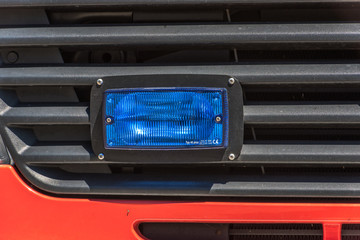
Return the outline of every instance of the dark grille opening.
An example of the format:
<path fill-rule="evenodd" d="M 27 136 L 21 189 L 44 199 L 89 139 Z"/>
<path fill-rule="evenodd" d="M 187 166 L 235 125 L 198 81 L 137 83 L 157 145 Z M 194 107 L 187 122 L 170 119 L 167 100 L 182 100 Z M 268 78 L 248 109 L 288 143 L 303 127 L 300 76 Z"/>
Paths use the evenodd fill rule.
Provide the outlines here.
<path fill-rule="evenodd" d="M 228 224 L 221 224 L 199 223 L 143 223 L 139 225 L 139 229 L 142 235 L 151 240 L 164 240 L 171 239 L 178 240 L 182 239 L 195 240 L 228 240 Z"/>
<path fill-rule="evenodd" d="M 344 240 L 356 240 L 360 239 L 360 225 L 358 224 L 343 224 L 342 226 L 341 239 Z"/>
<path fill-rule="evenodd" d="M 229 49 L 221 50 L 214 50 L 210 49 L 206 50 L 182 50 L 176 49 L 167 51 L 163 49 L 158 51 L 152 50 L 130 50 L 124 51 L 121 49 L 113 49 L 109 48 L 107 49 L 75 51 L 70 49 L 62 49 L 62 54 L 65 64 L 91 64 L 112 65 L 116 65 L 123 64 L 121 65 L 138 64 L 170 64 L 183 63 L 189 64 L 193 63 L 197 64 L 229 62 L 233 62 L 232 57 L 232 53 Z"/>
<path fill-rule="evenodd" d="M 248 9 L 230 9 L 231 19 L 234 22 L 280 22 L 278 21 L 287 22 L 326 22 L 337 21 L 341 22 L 354 21 L 359 21 L 358 11 L 360 10 L 356 6 L 355 9 L 349 8 L 341 8 L 335 9 L 328 7 L 324 4 L 321 8 L 315 9 L 307 8 L 305 7 L 299 8 L 294 7 L 294 8 L 279 7 L 273 8 L 264 8 L 248 7 Z"/>
<path fill-rule="evenodd" d="M 257 63 L 261 62 L 274 63 L 285 63 L 283 64 L 294 63 L 303 61 L 316 62 L 326 61 L 329 62 L 338 62 L 340 61 L 359 62 L 360 56 L 360 51 L 356 50 L 343 50 L 343 51 L 327 49 L 327 50 L 289 50 L 286 51 L 282 49 L 272 50 L 257 50 L 255 49 L 251 51 L 247 50 L 237 50 L 238 61 L 244 63 Z"/>
<path fill-rule="evenodd" d="M 48 10 L 47 12 L 51 24 L 58 24 L 62 25 L 69 24 L 121 24 L 133 22 L 144 23 L 165 23 L 194 22 L 215 22 L 228 21 L 228 17 L 226 13 L 226 9 L 209 9 L 205 10 L 197 9 L 181 9 L 176 10 L 172 9 L 144 11 L 145 10 L 131 11 L 117 11 L 115 8 L 110 10 L 106 9 L 102 10 L 80 11 L 64 11 Z M 238 8 L 234 7 L 228 8 L 229 12 L 229 16 L 232 22 L 286 22 L 349 22 L 360 21 L 358 14 L 360 7 L 354 2 L 351 7 L 327 6 L 324 4 L 319 7 L 304 7 L 300 8 L 295 6 L 291 7 L 274 7 L 263 5 L 249 5 Z"/>
<path fill-rule="evenodd" d="M 247 126 L 244 133 L 244 140 L 246 143 L 265 142 L 271 143 L 273 141 L 274 144 L 279 143 L 292 143 L 301 142 L 310 144 L 319 143 L 325 143 L 330 144 L 331 142 L 335 143 L 354 144 L 360 144 L 360 128 L 341 128 L 337 127 L 329 128 L 318 128 L 314 127 L 306 128 L 294 128 L 283 126 L 280 128 L 271 128 L 264 126 L 255 127 Z"/>
<path fill-rule="evenodd" d="M 281 102 L 281 104 L 311 104 L 315 102 L 326 103 L 344 102 L 355 103 L 360 103 L 360 95 L 359 97 L 360 85 L 355 84 L 337 85 L 328 84 L 326 85 L 311 84 L 313 85 L 290 85 L 286 86 L 272 85 L 244 86 L 244 102 L 248 105 L 263 105 Z"/>
<path fill-rule="evenodd" d="M 230 240 L 251 239 L 282 239 L 286 240 L 295 239 L 316 239 L 321 240 L 323 235 L 322 230 L 322 224 L 231 224 L 229 230 Z"/>
<path fill-rule="evenodd" d="M 156 63 L 160 64 L 173 64 L 177 63 L 186 64 L 225 63 L 232 63 L 236 62 L 247 63 L 267 63 L 271 64 L 280 63 L 286 64 L 293 63 L 299 63 L 306 61 L 314 63 L 321 62 L 360 62 L 360 51 L 356 50 L 348 50 L 344 51 L 332 50 L 306 50 L 284 51 L 280 49 L 276 50 L 256 50 L 256 46 L 254 46 L 255 49 L 251 51 L 244 49 L 236 51 L 236 60 L 232 49 L 186 49 L 168 49 L 167 51 L 165 46 L 160 50 L 134 50 L 114 48 L 83 50 L 79 51 L 67 48 L 61 48 L 61 52 L 65 64 L 124 64 L 152 64 Z M 242 48 L 251 48 L 250 44 L 245 46 L 237 46 L 237 49 Z M 278 48 L 286 48 L 286 46 L 282 46 Z"/>
<path fill-rule="evenodd" d="M 96 11 L 94 10 L 92 11 L 48 11 L 47 14 L 48 15 L 50 24 L 55 25 L 59 25 L 61 26 L 69 24 L 71 25 L 76 24 L 121 24 L 128 23 L 132 22 L 133 13 L 128 11 Z"/>
<path fill-rule="evenodd" d="M 68 11 L 48 11 L 48 15 L 50 19 L 50 24 L 58 25 L 77 24 L 91 24 L 95 25 L 104 24 L 110 25 L 130 23 L 132 22 L 141 23 L 170 23 L 189 22 L 187 23 L 196 22 L 213 22 L 224 21 L 226 18 L 223 10 L 192 10 L 186 9 L 186 10 L 148 11 L 115 11 L 114 10 L 110 11 L 78 11 L 74 12 Z"/>
<path fill-rule="evenodd" d="M 150 240 L 181 239 L 195 239 L 199 240 L 203 239 L 218 240 L 263 239 L 276 239 L 293 240 L 304 239 L 321 240 L 323 235 L 322 226 L 321 224 L 218 224 L 196 223 L 142 223 L 139 227 L 141 233 Z"/>

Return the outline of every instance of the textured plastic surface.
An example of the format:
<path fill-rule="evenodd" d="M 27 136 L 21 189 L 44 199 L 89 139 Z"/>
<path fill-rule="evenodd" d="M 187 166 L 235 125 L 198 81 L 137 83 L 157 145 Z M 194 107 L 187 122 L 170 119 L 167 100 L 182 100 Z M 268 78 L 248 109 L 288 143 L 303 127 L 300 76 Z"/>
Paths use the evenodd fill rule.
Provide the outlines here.
<path fill-rule="evenodd" d="M 264 64 L 248 65 L 207 65 L 193 66 L 189 65 L 183 66 L 167 66 L 165 69 L 163 66 L 119 67 L 101 67 L 97 66 L 71 67 L 66 66 L 54 67 L 44 67 L 16 68 L 6 67 L 0 68 L 0 84 L 3 86 L 14 86 L 33 85 L 56 86 L 60 83 L 65 85 L 80 86 L 86 85 L 90 86 L 94 84 L 94 79 L 101 78 L 105 76 L 124 76 L 137 75 L 162 74 L 187 74 L 226 75 L 230 74 L 235 78 L 244 86 L 250 86 L 263 84 L 266 85 L 287 84 L 291 85 L 302 84 L 360 84 L 360 64 L 330 64 L 326 63 L 322 64 L 308 64 L 274 64 L 268 65 Z"/>
<path fill-rule="evenodd" d="M 162 148 L 215 147 L 226 145 L 227 141 L 226 132 L 227 118 L 226 89 L 192 88 L 176 88 L 169 89 L 148 88 L 144 89 L 131 89 L 109 90 L 105 92 L 105 145 L 109 148 Z M 216 122 L 217 117 L 222 120 Z"/>
<path fill-rule="evenodd" d="M 147 8 L 163 6 L 176 6 L 174 7 L 183 6 L 199 6 L 203 7 L 210 6 L 224 6 L 245 4 L 278 3 L 276 4 L 293 3 L 338 3 L 336 2 L 353 3 L 358 1 L 356 0 L 205 0 L 159 0 L 150 2 L 145 0 L 125 0 L 121 1 L 113 0 L 107 0 L 105 5 L 112 6 L 141 7 L 147 6 Z M 38 0 L 34 1 L 24 0 L 0 0 L 2 7 L 23 7 L 60 6 L 74 6 L 72 5 L 81 6 L 100 6 L 104 4 L 100 1 L 90 0 Z"/>
<path fill-rule="evenodd" d="M 0 135 L 0 164 L 8 164 L 10 163 L 10 159 L 7 152 L 6 148 L 3 141 L 2 137 Z"/>
<path fill-rule="evenodd" d="M 51 46 L 76 46 L 90 44 L 96 46 L 114 45 L 127 46 L 156 46 L 160 45 L 187 46 L 199 46 L 220 45 L 223 47 L 241 46 L 241 44 L 283 44 L 295 43 L 299 44 L 310 43 L 315 43 L 325 46 L 337 43 L 349 44 L 358 42 L 360 35 L 359 29 L 360 24 L 356 23 L 337 23 L 335 24 L 246 24 L 184 25 L 167 25 L 167 27 L 152 25 L 146 26 L 142 25 L 124 26 L 78 27 L 57 27 L 23 28 L 22 29 L 10 28 L 0 29 L 0 47 L 15 47 L 28 46 L 39 47 L 44 45 Z"/>

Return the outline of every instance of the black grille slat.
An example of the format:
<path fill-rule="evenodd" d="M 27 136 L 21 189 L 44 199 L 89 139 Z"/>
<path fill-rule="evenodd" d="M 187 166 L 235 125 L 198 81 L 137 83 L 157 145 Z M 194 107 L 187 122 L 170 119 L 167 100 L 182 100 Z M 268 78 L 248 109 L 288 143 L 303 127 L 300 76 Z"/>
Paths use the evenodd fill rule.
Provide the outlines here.
<path fill-rule="evenodd" d="M 105 6 L 114 7 L 118 6 L 123 7 L 138 7 L 142 8 L 157 7 L 161 6 L 166 7 L 180 7 L 178 6 L 186 7 L 195 6 L 206 7 L 210 6 L 211 7 L 227 6 L 247 4 L 274 4 L 295 3 L 299 3 L 303 4 L 310 3 L 316 4 L 321 3 L 321 4 L 328 3 L 337 3 L 341 2 L 342 4 L 349 3 L 355 3 L 359 0 L 341 0 L 343 1 L 335 0 L 235 0 L 188 0 L 159 0 L 150 3 L 146 0 L 124 0 L 120 2 L 116 0 L 107 0 Z M 91 0 L 35 0 L 31 1 L 25 0 L 2 0 L 1 3 L 2 7 L 71 7 L 75 6 L 86 7 L 93 6 L 100 7 L 104 7 L 104 3 L 102 2 Z"/>
<path fill-rule="evenodd" d="M 246 106 L 244 108 L 244 120 L 245 124 L 296 124 L 300 125 L 309 124 L 342 124 L 347 125 L 360 123 L 360 108 L 359 104 L 353 104 L 333 105 L 329 104 L 325 105 L 299 105 L 268 105 Z"/>
<path fill-rule="evenodd" d="M 274 164 L 278 163 L 287 164 L 323 164 L 321 165 L 330 164 L 359 164 L 360 150 L 359 143 L 355 144 L 350 142 L 350 145 L 337 145 L 333 143 L 327 144 L 321 144 L 314 142 L 309 142 L 306 144 L 300 144 L 297 142 L 291 142 L 287 144 L 282 143 L 262 144 L 245 144 L 242 149 L 242 153 L 240 157 L 241 161 L 249 163 L 268 164 Z"/>
<path fill-rule="evenodd" d="M 63 106 L 59 105 L 53 106 L 43 106 L 29 105 L 25 107 L 14 107 L 10 109 L 3 114 L 3 121 L 9 124 L 37 125 L 51 124 L 55 124 L 59 125 L 64 124 L 75 124 L 79 125 L 84 124 L 90 124 L 88 112 L 88 106 Z"/>
<path fill-rule="evenodd" d="M 34 67 L 0 68 L 0 86 L 25 86 L 29 85 L 40 86 L 58 86 L 60 81 L 62 86 L 86 86 L 93 85 L 98 78 L 105 76 L 164 74 L 186 74 L 190 73 L 197 74 L 208 74 L 229 75 L 237 78 L 244 86 L 250 85 L 303 84 L 310 85 L 315 84 L 360 84 L 360 64 L 303 64 L 299 65 L 293 64 L 289 65 L 218 65 L 206 66 L 202 65 L 196 66 L 168 66 L 164 65 L 158 66 L 146 66 L 136 67 L 132 66 L 110 67 L 87 66 L 79 67 Z"/>
<path fill-rule="evenodd" d="M 30 47 L 46 46 L 107 45 L 136 46 L 138 47 L 155 45 L 165 47 L 169 45 L 194 46 L 213 46 L 220 45 L 223 47 L 228 47 L 235 46 L 246 43 L 250 44 L 271 43 L 275 44 L 282 43 L 295 43 L 299 44 L 308 43 L 341 43 L 344 49 L 344 43 L 358 43 L 360 40 L 360 24 L 348 24 L 273 24 L 269 25 L 263 24 L 241 25 L 234 24 L 220 25 L 174 25 L 152 26 L 132 26 L 74 27 L 68 28 L 64 27 L 48 28 L 50 27 L 36 28 L 14 28 L 0 29 L 0 47 L 17 47 L 22 46 Z"/>
<path fill-rule="evenodd" d="M 51 144 L 53 145 L 31 146 L 21 153 L 20 155 L 23 161 L 27 162 L 29 164 L 40 164 L 38 163 L 44 164 L 48 163 L 53 164 L 64 164 L 69 163 L 73 164 L 78 163 L 88 163 L 92 160 L 96 160 L 94 154 L 91 153 L 91 147 L 90 143 L 86 145 L 86 144 L 77 145 L 73 144 L 71 145 L 67 145 L 61 144 L 57 145 Z"/>

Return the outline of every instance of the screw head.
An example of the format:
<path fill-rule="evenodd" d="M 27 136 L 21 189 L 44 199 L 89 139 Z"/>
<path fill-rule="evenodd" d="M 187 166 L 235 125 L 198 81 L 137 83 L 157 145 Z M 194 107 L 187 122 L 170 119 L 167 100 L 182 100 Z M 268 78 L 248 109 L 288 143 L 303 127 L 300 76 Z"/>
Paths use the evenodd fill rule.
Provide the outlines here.
<path fill-rule="evenodd" d="M 229 78 L 228 81 L 229 84 L 232 85 L 235 83 L 235 79 L 233 78 Z"/>
<path fill-rule="evenodd" d="M 97 83 L 98 86 L 101 86 L 103 84 L 103 80 L 101 79 L 97 79 L 96 83 Z"/>
<path fill-rule="evenodd" d="M 217 123 L 221 122 L 222 118 L 220 116 L 216 116 L 215 120 Z"/>
<path fill-rule="evenodd" d="M 231 161 L 235 159 L 236 155 L 235 157 L 235 154 L 231 153 L 232 154 L 229 154 L 228 158 L 230 159 L 228 160 L 232 160 Z"/>
<path fill-rule="evenodd" d="M 101 160 L 103 160 L 105 156 L 103 155 L 105 154 L 101 153 L 98 155 L 98 159 Z"/>
<path fill-rule="evenodd" d="M 106 120 L 107 123 L 111 123 L 112 121 L 113 120 L 109 117 L 107 117 Z"/>
<path fill-rule="evenodd" d="M 16 63 L 18 61 L 19 57 L 18 53 L 14 51 L 12 51 L 8 53 L 7 58 L 8 62 L 11 63 Z"/>

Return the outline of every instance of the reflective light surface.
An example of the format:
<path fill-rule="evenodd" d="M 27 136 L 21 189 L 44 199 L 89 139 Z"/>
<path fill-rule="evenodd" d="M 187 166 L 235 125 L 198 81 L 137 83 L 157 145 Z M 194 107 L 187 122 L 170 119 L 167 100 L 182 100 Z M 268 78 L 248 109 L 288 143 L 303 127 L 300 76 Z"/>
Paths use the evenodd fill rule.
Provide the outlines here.
<path fill-rule="evenodd" d="M 127 89 L 109 90 L 105 92 L 105 114 L 104 118 L 105 130 L 105 143 L 107 148 L 186 148 L 193 147 L 197 148 L 206 147 L 220 147 L 226 145 L 227 139 L 227 102 L 226 89 L 198 88 L 170 88 L 164 89 L 150 88 L 144 89 Z"/>

